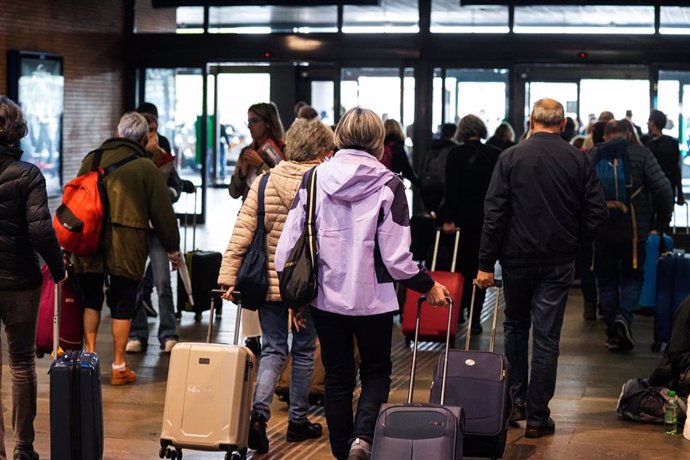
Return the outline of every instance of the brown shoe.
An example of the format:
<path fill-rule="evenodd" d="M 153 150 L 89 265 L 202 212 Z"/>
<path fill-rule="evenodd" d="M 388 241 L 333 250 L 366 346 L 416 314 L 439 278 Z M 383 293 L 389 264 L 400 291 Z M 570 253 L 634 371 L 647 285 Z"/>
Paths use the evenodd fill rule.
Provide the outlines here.
<path fill-rule="evenodd" d="M 555 432 L 555 422 L 550 418 L 545 422 L 538 425 L 531 425 L 528 423 L 525 430 L 525 438 L 537 438 L 548 435 L 553 435 Z"/>
<path fill-rule="evenodd" d="M 137 376 L 135 372 L 133 371 L 126 365 L 125 370 L 112 370 L 111 375 L 111 385 L 118 386 L 136 382 Z"/>

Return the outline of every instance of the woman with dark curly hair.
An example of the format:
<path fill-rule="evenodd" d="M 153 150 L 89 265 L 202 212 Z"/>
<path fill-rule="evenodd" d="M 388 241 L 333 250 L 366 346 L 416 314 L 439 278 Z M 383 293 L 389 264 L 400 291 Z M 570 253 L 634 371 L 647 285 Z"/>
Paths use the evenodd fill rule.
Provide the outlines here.
<path fill-rule="evenodd" d="M 32 164 L 20 160 L 22 152 L 19 148 L 19 142 L 28 132 L 25 120 L 19 107 L 7 97 L 0 95 L 0 223 L 0 319 L 5 326 L 12 379 L 12 422 L 15 444 L 13 460 L 38 460 L 39 456 L 33 449 L 37 388 L 35 366 L 36 323 L 42 284 L 42 277 L 38 254 L 45 260 L 55 281 L 60 282 L 66 278 L 61 250 L 54 232 L 48 207 L 45 180 L 39 168 Z M 0 458 L 6 458 L 4 442 L 4 423 L 0 423 Z"/>

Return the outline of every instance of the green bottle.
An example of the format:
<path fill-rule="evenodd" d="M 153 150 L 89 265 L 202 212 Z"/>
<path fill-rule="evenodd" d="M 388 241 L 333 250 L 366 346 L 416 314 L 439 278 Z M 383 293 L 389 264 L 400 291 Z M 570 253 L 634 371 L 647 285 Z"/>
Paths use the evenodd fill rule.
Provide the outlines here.
<path fill-rule="evenodd" d="M 675 391 L 668 391 L 668 401 L 665 406 L 664 419 L 664 428 L 665 434 L 673 436 L 677 434 L 677 418 L 678 406 Z"/>

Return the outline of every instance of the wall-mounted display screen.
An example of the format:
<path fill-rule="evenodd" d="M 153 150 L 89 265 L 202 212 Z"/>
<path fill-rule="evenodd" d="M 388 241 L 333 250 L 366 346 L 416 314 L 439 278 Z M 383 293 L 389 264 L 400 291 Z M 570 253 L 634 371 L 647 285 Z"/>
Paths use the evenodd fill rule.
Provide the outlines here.
<path fill-rule="evenodd" d="M 62 125 L 64 106 L 64 90 L 63 61 L 61 56 L 49 54 L 11 50 L 8 56 L 8 96 L 17 102 L 22 110 L 28 126 L 28 135 L 21 140 L 20 148 L 23 152 L 22 160 L 37 164 L 45 177 L 48 196 L 60 195 L 62 188 Z"/>

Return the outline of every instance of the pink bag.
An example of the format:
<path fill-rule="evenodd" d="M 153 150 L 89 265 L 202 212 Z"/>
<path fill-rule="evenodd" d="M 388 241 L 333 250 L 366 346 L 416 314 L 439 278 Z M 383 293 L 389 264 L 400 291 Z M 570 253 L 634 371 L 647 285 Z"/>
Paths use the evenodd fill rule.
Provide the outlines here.
<path fill-rule="evenodd" d="M 69 277 L 63 284 L 61 289 L 60 336 L 60 346 L 63 350 L 80 350 L 83 346 L 83 297 L 74 272 L 68 268 Z M 42 266 L 43 283 L 37 324 L 36 341 L 36 352 L 38 356 L 52 352 L 53 342 L 53 323 L 55 299 L 55 284 L 51 276 L 48 265 Z"/>

